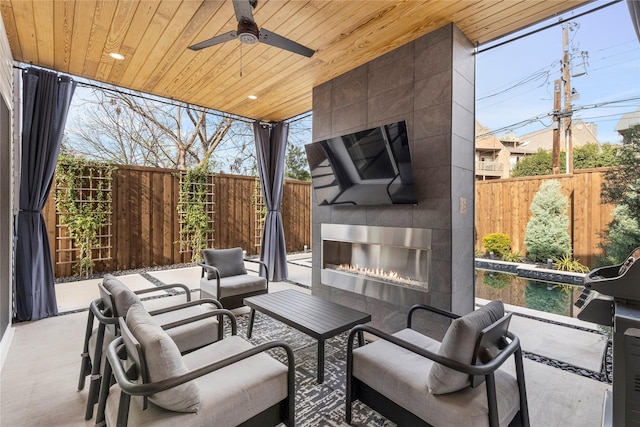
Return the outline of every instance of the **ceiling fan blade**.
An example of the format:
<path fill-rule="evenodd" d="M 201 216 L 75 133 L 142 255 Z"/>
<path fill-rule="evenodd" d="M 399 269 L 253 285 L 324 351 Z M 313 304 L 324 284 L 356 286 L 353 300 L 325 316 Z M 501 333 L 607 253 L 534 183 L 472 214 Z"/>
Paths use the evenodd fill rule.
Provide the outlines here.
<path fill-rule="evenodd" d="M 237 21 L 247 20 L 247 21 L 255 23 L 253 16 L 253 10 L 258 1 L 254 0 L 233 0 L 233 4 Z"/>
<path fill-rule="evenodd" d="M 214 37 L 204 41 L 195 44 L 188 47 L 190 49 L 196 51 L 212 46 L 236 39 L 237 37 L 237 32 L 234 30 Z"/>
<path fill-rule="evenodd" d="M 308 57 L 311 57 L 315 52 L 315 51 L 296 42 L 262 28 L 259 33 L 259 41 L 272 46 L 276 47 L 295 53 Z"/>

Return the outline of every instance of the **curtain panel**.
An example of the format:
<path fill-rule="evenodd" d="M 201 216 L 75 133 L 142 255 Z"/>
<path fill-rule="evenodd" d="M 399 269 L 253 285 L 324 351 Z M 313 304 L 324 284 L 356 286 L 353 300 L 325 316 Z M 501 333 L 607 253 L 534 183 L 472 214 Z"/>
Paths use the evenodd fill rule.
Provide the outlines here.
<path fill-rule="evenodd" d="M 43 208 L 50 192 L 68 111 L 76 84 L 71 78 L 40 69 L 30 68 L 23 72 L 23 116 L 21 170 L 18 219 L 16 228 L 17 242 L 16 246 L 15 315 L 17 321 L 35 320 L 56 315 L 57 309 L 51 253 L 46 225 L 42 213 Z"/>
<path fill-rule="evenodd" d="M 258 169 L 259 176 L 267 212 L 266 213 L 260 256 L 262 261 L 267 265 L 269 272 L 269 281 L 281 281 L 288 279 L 288 269 L 286 259 L 286 247 L 281 210 L 285 163 L 285 154 L 288 135 L 288 124 L 283 122 L 264 124 L 256 121 L 253 126 L 256 146 Z"/>

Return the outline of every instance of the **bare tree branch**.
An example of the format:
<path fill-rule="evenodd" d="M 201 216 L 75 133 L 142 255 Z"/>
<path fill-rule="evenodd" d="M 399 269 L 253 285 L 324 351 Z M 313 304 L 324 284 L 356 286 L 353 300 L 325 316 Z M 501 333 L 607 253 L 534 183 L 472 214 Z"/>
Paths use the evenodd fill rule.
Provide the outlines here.
<path fill-rule="evenodd" d="M 186 104 L 168 105 L 119 92 L 95 89 L 91 97 L 87 97 L 82 104 L 82 114 L 67 128 L 66 149 L 88 157 L 128 164 L 185 169 L 191 166 L 201 165 L 209 160 L 217 147 L 221 144 L 236 121 L 228 116 L 217 116 L 201 109 Z"/>

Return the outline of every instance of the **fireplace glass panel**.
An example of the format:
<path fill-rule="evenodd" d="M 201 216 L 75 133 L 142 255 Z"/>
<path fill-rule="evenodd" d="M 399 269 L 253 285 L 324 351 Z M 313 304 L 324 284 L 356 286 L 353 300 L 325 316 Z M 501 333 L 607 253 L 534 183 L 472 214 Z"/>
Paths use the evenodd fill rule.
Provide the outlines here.
<path fill-rule="evenodd" d="M 429 250 L 381 244 L 347 242 L 330 240 L 323 240 L 323 264 L 322 268 L 365 277 L 370 279 L 382 281 L 397 285 L 423 288 L 427 288 L 429 265 Z"/>

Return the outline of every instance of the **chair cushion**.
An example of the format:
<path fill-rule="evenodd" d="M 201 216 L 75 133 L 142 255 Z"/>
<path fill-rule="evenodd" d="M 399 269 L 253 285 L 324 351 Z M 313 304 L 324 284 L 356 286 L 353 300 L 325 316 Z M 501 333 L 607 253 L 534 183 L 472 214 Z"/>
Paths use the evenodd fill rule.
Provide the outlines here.
<path fill-rule="evenodd" d="M 244 264 L 242 248 L 223 249 L 206 249 L 202 251 L 203 258 L 205 264 L 215 266 L 223 277 L 246 274 L 247 272 Z M 207 276 L 208 280 L 215 279 L 214 273 L 207 269 Z"/>
<path fill-rule="evenodd" d="M 140 298 L 124 284 L 114 276 L 109 274 L 104 274 L 102 285 L 111 293 L 113 298 L 116 312 L 114 317 L 125 316 L 131 305 L 137 303 L 141 302 Z"/>
<path fill-rule="evenodd" d="M 183 353 L 196 349 L 215 342 L 218 338 L 218 321 L 216 317 L 210 317 L 168 329 L 164 330 L 172 339 L 176 344 L 180 352 Z M 206 312 L 197 306 L 193 306 L 151 316 L 158 324 L 163 325 L 197 316 Z"/>
<path fill-rule="evenodd" d="M 468 387 L 455 393 L 436 395 L 428 393 L 427 379 L 429 370 L 435 364 L 430 360 L 381 339 L 353 351 L 353 376 L 433 426 L 462 427 L 472 426 L 477 427 L 488 426 L 488 409 L 485 385 L 474 388 Z M 501 368 L 496 371 L 496 391 L 500 426 L 507 426 L 519 410 L 519 395 L 516 379 Z M 440 343 L 411 329 L 405 329 L 392 335 L 433 352 L 437 353 Z"/>
<path fill-rule="evenodd" d="M 165 331 L 161 327 L 148 313 L 141 304 L 133 304 L 127 313 L 126 323 L 131 332 L 140 343 L 147 366 L 150 382 L 156 382 L 187 373 L 188 369 L 184 363 L 178 347 Z M 159 406 L 169 410 L 181 412 L 197 412 L 200 405 L 199 388 L 195 382 L 191 381 L 169 389 L 149 396 L 149 400 Z"/>
<path fill-rule="evenodd" d="M 281 363 L 264 353 L 254 356 L 206 375 L 195 380 L 200 388 L 201 407 L 197 414 L 183 414 L 175 412 L 168 412 L 151 403 L 144 412 L 136 405 L 131 405 L 129 413 L 129 426 L 174 427 L 178 425 L 189 425 L 225 427 L 236 426 L 277 403 L 287 397 L 287 366 Z M 238 336 L 231 336 L 214 344 L 185 355 L 182 359 L 191 370 L 209 364 L 251 348 L 251 344 Z M 108 425 L 115 425 L 118 407 L 119 391 L 115 384 L 109 395 L 105 414 Z"/>
<path fill-rule="evenodd" d="M 473 355 L 478 337 L 481 331 L 504 316 L 504 307 L 502 301 L 493 301 L 478 309 L 453 321 L 449 327 L 443 339 L 438 353 L 447 358 L 463 363 L 468 364 L 472 363 Z M 458 391 L 470 385 L 469 375 L 459 372 L 436 363 L 430 369 L 427 381 L 429 390 L 433 394 L 443 394 Z"/>
<path fill-rule="evenodd" d="M 220 282 L 221 291 L 221 295 L 217 295 L 217 280 L 209 280 L 205 278 L 201 278 L 200 283 L 200 288 L 210 295 L 217 299 L 254 292 L 257 292 L 263 290 L 267 291 L 267 279 L 265 278 L 248 274 L 243 274 L 222 278 Z"/>

